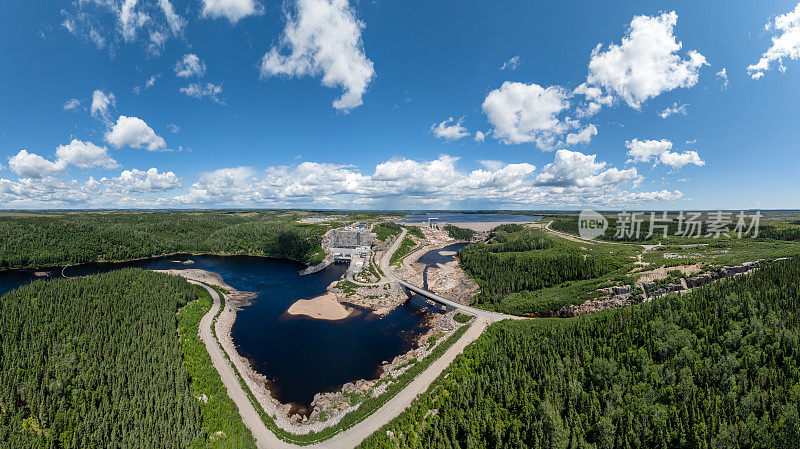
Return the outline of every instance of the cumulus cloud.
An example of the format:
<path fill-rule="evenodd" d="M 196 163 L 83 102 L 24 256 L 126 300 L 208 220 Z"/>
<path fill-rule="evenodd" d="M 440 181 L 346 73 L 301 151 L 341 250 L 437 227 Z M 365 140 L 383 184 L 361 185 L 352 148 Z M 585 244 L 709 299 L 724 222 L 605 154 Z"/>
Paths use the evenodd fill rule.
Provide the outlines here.
<path fill-rule="evenodd" d="M 115 106 L 115 97 L 113 92 L 106 93 L 100 90 L 95 90 L 92 95 L 92 100 L 90 108 L 90 112 L 93 117 L 107 121 L 109 117 L 109 108 Z"/>
<path fill-rule="evenodd" d="M 597 135 L 598 132 L 596 126 L 591 123 L 576 133 L 571 133 L 567 134 L 566 139 L 566 144 L 569 145 L 585 144 L 590 142 L 593 136 Z"/>
<path fill-rule="evenodd" d="M 511 58 L 503 63 L 503 64 L 500 68 L 501 71 L 509 70 L 511 71 L 515 71 L 518 67 L 520 61 L 520 57 L 521 56 L 517 55 Z"/>
<path fill-rule="evenodd" d="M 85 169 L 95 167 L 101 167 L 107 169 L 112 169 L 120 166 L 115 160 L 110 157 L 106 148 L 98 146 L 90 142 L 86 142 L 75 139 L 68 144 L 59 146 L 56 151 L 57 163 L 72 165 Z"/>
<path fill-rule="evenodd" d="M 481 131 L 476 131 L 474 137 L 474 141 L 479 142 L 479 143 L 484 141 L 485 139 L 485 133 Z"/>
<path fill-rule="evenodd" d="M 174 69 L 176 76 L 185 78 L 194 77 L 202 77 L 205 73 L 207 68 L 204 62 L 195 54 L 186 54 L 176 62 Z"/>
<path fill-rule="evenodd" d="M 630 191 L 628 185 L 636 190 L 641 178 L 634 168 L 622 170 L 597 160 L 597 156 L 560 149 L 552 162 L 539 171 L 530 163 L 506 163 L 494 160 L 480 161 L 481 168 L 467 171 L 459 167 L 459 158 L 446 155 L 430 160 L 395 158 L 379 163 L 371 170 L 345 165 L 305 161 L 292 166 L 277 166 L 259 170 L 252 167 L 221 168 L 201 175 L 186 191 L 165 194 L 181 188 L 182 182 L 173 172 L 152 168 L 146 171 L 136 169 L 124 170 L 119 176 L 81 182 L 54 177 L 52 166 L 39 160 L 31 162 L 46 166 L 40 177 L 25 177 L 15 181 L 0 178 L 0 203 L 10 206 L 84 207 L 89 206 L 124 207 L 226 206 L 295 207 L 413 207 L 417 205 L 446 208 L 466 201 L 512 208 L 540 205 L 577 206 L 592 205 L 613 207 L 673 200 L 683 197 L 680 191 Z M 33 159 L 29 153 L 23 153 L 18 160 Z"/>
<path fill-rule="evenodd" d="M 535 143 L 541 150 L 553 150 L 558 145 L 565 144 L 562 138 L 567 132 L 580 126 L 578 122 L 568 117 L 560 117 L 570 106 L 568 99 L 570 95 L 567 91 L 559 86 L 550 86 L 545 88 L 537 84 L 527 84 L 507 81 L 487 95 L 482 105 L 483 110 L 493 127 L 493 135 L 505 144 Z M 591 125 L 569 139 L 573 142 L 587 142 L 596 132 L 596 128 Z"/>
<path fill-rule="evenodd" d="M 9 159 L 9 168 L 15 173 L 23 177 L 38 178 L 55 174 L 66 170 L 70 165 L 85 169 L 96 167 L 108 169 L 116 168 L 120 165 L 109 156 L 106 148 L 98 146 L 90 142 L 81 141 L 76 139 L 66 145 L 62 145 L 57 148 L 55 161 L 49 160 L 42 156 L 23 149 Z"/>
<path fill-rule="evenodd" d="M 696 151 L 691 150 L 681 153 L 666 151 L 660 154 L 659 158 L 662 163 L 671 167 L 677 171 L 686 165 L 691 164 L 698 166 L 704 166 L 705 162 L 700 157 Z"/>
<path fill-rule="evenodd" d="M 180 92 L 188 96 L 199 99 L 207 97 L 220 104 L 225 104 L 219 97 L 222 91 L 221 85 L 217 85 L 209 82 L 204 85 L 201 83 L 192 83 L 189 85 L 179 89 Z"/>
<path fill-rule="evenodd" d="M 631 158 L 626 162 L 631 163 L 646 163 L 651 161 L 654 156 L 657 156 L 668 150 L 672 149 L 673 143 L 667 139 L 655 140 L 640 140 L 635 138 L 631 141 L 626 141 L 625 145 L 628 149 L 627 155 Z"/>
<path fill-rule="evenodd" d="M 269 50 L 262 59 L 261 74 L 263 78 L 278 75 L 291 77 L 308 75 L 322 77 L 322 84 L 327 87 L 342 87 L 343 95 L 332 103 L 336 110 L 348 111 L 362 104 L 362 98 L 370 82 L 375 75 L 372 62 L 365 55 L 361 35 L 365 24 L 356 18 L 355 10 L 349 5 L 348 0 L 297 0 L 294 12 L 287 15 L 286 19 L 287 23 L 279 45 Z"/>
<path fill-rule="evenodd" d="M 254 0 L 203 0 L 203 7 L 201 13 L 202 17 L 215 18 L 226 18 L 232 23 L 236 23 L 243 18 L 248 16 L 261 14 L 263 9 L 259 3 Z"/>
<path fill-rule="evenodd" d="M 601 43 L 592 51 L 586 86 L 583 87 L 588 101 L 598 104 L 597 99 L 611 96 L 622 100 L 631 107 L 639 109 L 644 101 L 679 87 L 686 88 L 694 86 L 698 80 L 700 67 L 707 65 L 705 56 L 694 50 L 688 51 L 685 59 L 678 53 L 682 48 L 682 43 L 677 41 L 673 31 L 677 21 L 678 15 L 674 11 L 653 17 L 644 15 L 633 17 L 626 35 L 619 44 L 611 44 L 604 51 Z M 593 90 L 589 88 L 602 89 L 602 91 Z"/>
<path fill-rule="evenodd" d="M 71 98 L 64 103 L 63 108 L 65 111 L 68 110 L 75 110 L 80 107 L 80 100 L 79 100 L 75 98 Z"/>
<path fill-rule="evenodd" d="M 525 163 L 511 164 L 490 160 L 480 162 L 484 168 L 468 171 L 458 169 L 458 157 L 443 155 L 433 160 L 416 160 L 397 158 L 378 164 L 370 175 L 352 166 L 306 162 L 293 166 L 271 167 L 261 172 L 249 167 L 222 169 L 202 175 L 188 193 L 174 198 L 178 202 L 185 204 L 252 204 L 271 205 L 324 204 L 331 207 L 359 204 L 406 206 L 420 204 L 443 206 L 466 200 L 512 205 L 549 204 L 622 204 L 633 202 L 673 200 L 681 196 L 680 192 L 630 192 L 622 189 L 627 183 L 635 187 L 642 180 L 635 168 L 621 170 L 596 160 L 597 156 L 562 150 L 555 154 L 555 160 L 537 173 L 534 165 Z"/>
<path fill-rule="evenodd" d="M 60 172 L 66 168 L 65 164 L 58 161 L 54 162 L 48 160 L 41 156 L 23 149 L 9 159 L 9 168 L 15 173 L 23 177 L 38 178 Z"/>
<path fill-rule="evenodd" d="M 597 155 L 587 155 L 579 152 L 561 149 L 556 152 L 554 162 L 543 167 L 541 172 L 536 179 L 537 185 L 565 187 L 595 187 L 619 185 L 628 182 L 640 183 L 640 178 L 635 168 L 620 170 L 614 167 L 602 170 L 608 165 L 604 162 L 597 161 Z"/>
<path fill-rule="evenodd" d="M 772 44 L 768 50 L 764 52 L 758 62 L 747 67 L 747 71 L 753 79 L 760 79 L 776 60 L 780 71 L 784 73 L 786 69 L 783 63 L 784 58 L 794 60 L 800 59 L 800 4 L 799 2 L 793 10 L 784 14 L 775 17 L 773 21 L 767 23 L 765 29 L 772 32 Z"/>
<path fill-rule="evenodd" d="M 634 139 L 631 141 L 627 141 L 626 146 L 628 149 L 628 163 L 647 163 L 654 162 L 654 165 L 661 163 L 671 167 L 677 171 L 687 165 L 691 164 L 704 167 L 705 163 L 696 151 L 686 151 L 682 153 L 672 152 L 673 143 L 667 139 L 657 140 L 644 140 Z"/>
<path fill-rule="evenodd" d="M 665 109 L 658 114 L 662 119 L 665 119 L 672 115 L 676 114 L 685 115 L 687 114 L 687 110 L 688 104 L 683 104 L 673 103 L 673 105 Z"/>
<path fill-rule="evenodd" d="M 466 128 L 462 124 L 462 118 L 455 122 L 453 118 L 449 117 L 448 119 L 442 122 L 433 124 L 430 129 L 433 134 L 437 137 L 449 141 L 458 140 L 468 136 L 470 134 Z"/>
<path fill-rule="evenodd" d="M 137 117 L 120 116 L 110 131 L 105 134 L 105 140 L 116 148 L 120 148 L 126 146 L 139 149 L 144 148 L 150 151 L 168 151 L 165 140 L 161 137 L 141 119 Z"/>
<path fill-rule="evenodd" d="M 155 168 L 151 168 L 146 171 L 135 169 L 125 170 L 117 177 L 101 180 L 111 189 L 123 193 L 150 192 L 157 192 L 175 189 L 180 187 L 180 182 L 178 178 L 172 171 L 164 172 L 160 172 Z"/>

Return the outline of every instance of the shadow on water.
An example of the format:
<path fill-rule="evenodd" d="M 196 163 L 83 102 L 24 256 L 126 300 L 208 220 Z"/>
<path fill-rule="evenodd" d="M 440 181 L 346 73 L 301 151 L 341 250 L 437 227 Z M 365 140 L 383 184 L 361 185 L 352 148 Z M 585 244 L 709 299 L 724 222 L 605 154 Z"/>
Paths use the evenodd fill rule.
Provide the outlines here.
<path fill-rule="evenodd" d="M 63 270 L 65 276 L 78 276 L 104 272 L 126 267 L 137 267 L 147 269 L 169 269 L 194 268 L 216 272 L 230 285 L 239 290 L 257 293 L 252 303 L 241 310 L 232 329 L 232 338 L 241 354 L 250 360 L 253 368 L 269 380 L 273 397 L 284 403 L 291 403 L 295 412 L 307 411 L 316 393 L 334 391 L 346 383 L 360 379 L 374 379 L 380 375 L 382 364 L 413 348 L 418 337 L 429 329 L 427 314 L 429 310 L 426 302 L 414 297 L 384 317 L 365 312 L 343 320 L 329 321 L 300 317 L 280 318 L 294 301 L 322 294 L 330 284 L 340 278 L 346 267 L 333 265 L 317 273 L 304 276 L 298 274 L 304 265 L 293 261 L 249 256 L 202 256 L 176 255 L 122 263 L 97 263 L 68 267 Z M 0 272 L 0 294 L 35 280 L 61 276 L 61 267 L 44 270 L 20 270 Z M 190 259 L 193 263 L 183 264 Z"/>

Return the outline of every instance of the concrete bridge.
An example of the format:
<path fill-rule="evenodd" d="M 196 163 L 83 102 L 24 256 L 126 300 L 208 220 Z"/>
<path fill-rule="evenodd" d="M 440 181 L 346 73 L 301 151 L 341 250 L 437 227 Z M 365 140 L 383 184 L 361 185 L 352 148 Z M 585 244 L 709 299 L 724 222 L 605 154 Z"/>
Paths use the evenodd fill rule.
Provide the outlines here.
<path fill-rule="evenodd" d="M 389 260 L 391 256 L 397 249 L 405 237 L 407 230 L 403 228 L 400 235 L 397 237 L 392 245 L 386 252 L 381 260 L 381 267 L 383 271 L 389 279 L 394 281 L 401 285 L 407 293 L 411 292 L 439 304 L 446 310 L 458 309 L 465 312 L 494 321 L 499 321 L 505 319 L 525 319 L 521 317 L 493 312 L 468 306 L 449 299 L 445 298 L 423 288 L 410 283 L 396 276 L 389 266 Z"/>

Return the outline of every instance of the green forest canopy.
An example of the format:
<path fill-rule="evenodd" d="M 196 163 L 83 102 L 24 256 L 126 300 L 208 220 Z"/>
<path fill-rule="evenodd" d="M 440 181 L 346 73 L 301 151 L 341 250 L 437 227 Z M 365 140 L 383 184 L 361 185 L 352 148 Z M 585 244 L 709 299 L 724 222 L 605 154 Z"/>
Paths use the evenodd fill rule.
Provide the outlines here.
<path fill-rule="evenodd" d="M 119 212 L 67 213 L 62 215 L 0 216 L 0 268 L 35 267 L 103 261 L 119 261 L 165 254 L 185 252 L 192 253 L 245 254 L 288 258 L 308 263 L 318 263 L 324 258 L 321 247 L 321 235 L 330 228 L 325 225 L 296 223 L 301 215 L 296 212 L 273 212 Z"/>
<path fill-rule="evenodd" d="M 727 279 L 696 290 L 684 296 L 671 295 L 631 307 L 610 310 L 576 318 L 509 321 L 494 324 L 452 364 L 411 408 L 362 443 L 361 449 L 392 448 L 647 448 L 666 447 L 707 448 L 760 448 L 795 447 L 800 436 L 800 258 L 768 265 L 754 274 Z"/>
<path fill-rule="evenodd" d="M 88 447 L 119 448 L 188 447 L 205 437 L 198 401 L 190 389 L 191 380 L 183 361 L 182 348 L 177 334 L 178 324 L 176 311 L 196 298 L 196 292 L 184 279 L 137 269 L 126 269 L 108 273 L 78 278 L 38 281 L 4 295 L 0 303 L 0 446 L 33 448 L 48 447 L 69 448 Z"/>

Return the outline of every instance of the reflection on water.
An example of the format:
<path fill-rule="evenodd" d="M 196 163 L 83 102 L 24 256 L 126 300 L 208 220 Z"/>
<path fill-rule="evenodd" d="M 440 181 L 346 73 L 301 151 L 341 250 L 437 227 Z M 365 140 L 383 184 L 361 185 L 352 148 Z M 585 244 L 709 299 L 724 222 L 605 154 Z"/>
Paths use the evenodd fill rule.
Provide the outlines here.
<path fill-rule="evenodd" d="M 75 276 L 104 272 L 125 267 L 137 267 L 147 269 L 194 268 L 217 272 L 233 288 L 257 293 L 251 304 L 241 310 L 232 329 L 232 336 L 241 353 L 250 360 L 255 369 L 270 380 L 274 398 L 282 402 L 308 406 L 316 393 L 334 390 L 342 384 L 362 378 L 370 379 L 378 376 L 381 363 L 413 348 L 415 337 L 428 330 L 424 302 L 414 298 L 382 318 L 366 312 L 345 320 L 327 321 L 301 317 L 282 316 L 294 301 L 315 296 L 324 292 L 329 284 L 339 279 L 347 267 L 335 265 L 314 274 L 302 276 L 297 273 L 305 266 L 294 261 L 245 256 L 191 256 L 183 255 L 120 263 L 98 263 L 64 268 L 64 276 Z M 39 278 L 59 277 L 62 269 L 54 268 L 45 273 L 28 270 L 0 272 L 0 294 Z M 188 260 L 195 262 L 188 265 L 181 263 Z"/>

